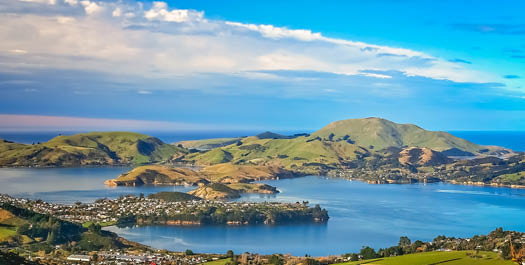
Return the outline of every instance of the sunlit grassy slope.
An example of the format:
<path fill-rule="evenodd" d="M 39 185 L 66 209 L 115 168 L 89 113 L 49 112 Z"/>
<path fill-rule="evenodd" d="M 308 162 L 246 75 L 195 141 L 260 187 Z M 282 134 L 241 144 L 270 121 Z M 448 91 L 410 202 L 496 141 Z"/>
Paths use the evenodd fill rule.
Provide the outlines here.
<path fill-rule="evenodd" d="M 500 258 L 498 254 L 493 252 L 480 252 L 476 255 L 474 251 L 453 251 L 449 252 L 429 252 L 405 255 L 395 257 L 381 258 L 361 261 L 342 263 L 336 265 L 356 265 L 360 264 L 391 265 L 436 265 L 440 264 L 453 265 L 511 265 L 516 264 L 511 261 Z"/>
<path fill-rule="evenodd" d="M 6 241 L 17 234 L 17 227 L 22 225 L 26 223 L 25 221 L 15 216 L 11 213 L 10 212 L 0 208 L 0 242 Z"/>
<path fill-rule="evenodd" d="M 208 262 L 202 264 L 206 265 L 224 265 L 232 260 L 229 258 L 225 258 L 227 259 L 221 259 L 214 261 L 212 261 Z"/>
<path fill-rule="evenodd" d="M 156 162 L 165 160 L 170 158 L 175 154 L 184 152 L 184 149 L 163 143 L 159 139 L 142 134 L 127 132 L 94 132 L 67 136 L 58 136 L 45 143 L 29 145 L 7 142 L 0 139 L 0 166 L 63 166 L 86 165 L 137 164 Z"/>
<path fill-rule="evenodd" d="M 288 169 L 305 171 L 312 170 L 329 167 L 335 167 L 347 162 L 368 157 L 377 151 L 389 147 L 404 147 L 408 146 L 424 148 L 440 151 L 451 149 L 458 149 L 463 151 L 476 153 L 480 151 L 483 147 L 456 137 L 448 133 L 427 131 L 414 125 L 406 124 L 397 124 L 380 118 L 368 118 L 338 121 L 330 124 L 318 131 L 310 135 L 282 139 L 262 138 L 256 136 L 243 138 L 229 145 L 213 149 L 207 152 L 194 153 L 186 156 L 185 160 L 204 165 L 210 165 L 229 162 L 236 164 L 255 164 L 276 165 Z"/>
<path fill-rule="evenodd" d="M 212 139 L 196 140 L 181 141 L 176 143 L 177 145 L 181 145 L 186 148 L 191 149 L 193 148 L 203 150 L 208 150 L 213 148 L 220 147 L 236 143 L 242 139 L 242 137 L 237 137 L 233 138 L 216 138 Z"/>
<path fill-rule="evenodd" d="M 272 166 L 259 166 L 235 165 L 228 163 L 223 164 L 218 164 L 205 167 L 200 170 L 195 170 L 182 167 L 173 167 L 161 165 L 152 165 L 140 166 L 115 178 L 106 181 L 106 185 L 123 185 L 132 186 L 146 184 L 178 185 L 191 184 L 189 185 L 205 184 L 212 182 L 233 183 L 242 182 L 246 183 L 255 180 L 272 179 L 276 177 L 285 177 L 289 176 L 289 172 L 278 167 Z"/>
<path fill-rule="evenodd" d="M 335 139 L 341 138 L 348 135 L 351 140 L 360 145 L 366 147 L 372 146 L 376 149 L 381 149 L 392 146 L 400 147 L 404 146 L 425 147 L 439 151 L 455 148 L 465 151 L 472 152 L 477 152 L 483 147 L 452 135 L 446 132 L 432 131 L 428 131 L 412 124 L 399 124 L 380 118 L 366 118 L 364 119 L 352 119 L 337 121 L 329 124 L 318 131 L 312 134 L 313 136 L 328 137 L 331 133 Z"/>

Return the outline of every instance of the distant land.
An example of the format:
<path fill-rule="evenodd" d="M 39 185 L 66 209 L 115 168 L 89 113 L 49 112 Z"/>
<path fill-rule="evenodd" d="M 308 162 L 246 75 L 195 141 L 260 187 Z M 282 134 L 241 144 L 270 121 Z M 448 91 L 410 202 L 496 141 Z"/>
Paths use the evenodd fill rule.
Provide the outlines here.
<path fill-rule="evenodd" d="M 454 183 L 519 187 L 525 186 L 525 174 L 524 155 L 504 147 L 479 145 L 445 132 L 428 131 L 412 124 L 399 124 L 380 118 L 367 118 L 336 121 L 310 134 L 297 134 L 288 136 L 267 132 L 252 136 L 203 140 L 184 141 L 169 145 L 156 138 L 141 134 L 122 132 L 90 133 L 56 137 L 45 143 L 28 145 L 13 143 L 4 140 L 0 142 L 0 166 L 44 166 L 129 165 L 147 165 L 156 164 L 171 168 L 190 165 L 194 167 L 191 172 L 186 169 L 175 169 L 184 172 L 182 179 L 172 180 L 157 165 L 144 169 L 141 174 L 126 174 L 108 183 L 115 185 L 166 184 L 178 185 L 182 183 L 196 185 L 195 177 L 203 178 L 209 182 L 227 184 L 239 182 L 247 183 L 260 179 L 309 175 L 324 175 L 364 180 L 370 183 L 405 183 L 446 181 Z M 213 170 L 213 166 L 220 168 L 225 171 Z"/>
<path fill-rule="evenodd" d="M 91 133 L 85 133 L 68 136 L 58 136 L 44 143 L 30 144 L 23 144 L 15 143 L 5 140 L 0 140 L 0 166 L 42 166 L 55 167 L 101 165 L 118 165 L 141 164 L 159 162 L 165 161 L 178 154 L 183 154 L 186 150 L 165 143 L 157 138 L 141 134 L 129 132 L 93 132 Z"/>

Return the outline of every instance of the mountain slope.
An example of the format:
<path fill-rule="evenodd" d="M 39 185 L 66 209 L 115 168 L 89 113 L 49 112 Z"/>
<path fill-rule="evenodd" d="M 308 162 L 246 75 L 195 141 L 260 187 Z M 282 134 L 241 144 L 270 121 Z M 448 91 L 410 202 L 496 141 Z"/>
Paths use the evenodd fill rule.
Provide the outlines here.
<path fill-rule="evenodd" d="M 142 134 L 127 132 L 95 132 L 66 136 L 58 136 L 45 143 L 30 145 L 14 143 L 3 140 L 0 140 L 0 166 L 71 166 L 94 165 L 141 164 L 164 161 L 170 159 L 175 155 L 185 153 L 185 149 L 164 143 L 159 139 Z"/>
<path fill-rule="evenodd" d="M 263 133 L 272 137 L 251 136 L 240 139 L 236 142 L 207 151 L 195 152 L 184 156 L 179 160 L 200 165 L 211 165 L 228 163 L 242 165 L 276 166 L 296 173 L 307 174 L 323 173 L 335 169 L 362 167 L 366 168 L 384 166 L 395 168 L 406 167 L 413 171 L 414 167 L 429 166 L 436 166 L 453 162 L 446 156 L 447 152 L 453 155 L 509 156 L 514 154 L 512 150 L 496 147 L 481 146 L 444 132 L 427 131 L 415 125 L 407 124 L 399 124 L 379 118 L 368 118 L 364 119 L 352 119 L 333 122 L 325 127 L 310 135 L 303 135 L 282 139 L 271 133 Z"/>
<path fill-rule="evenodd" d="M 352 142 L 364 147 L 377 150 L 393 146 L 396 147 L 402 147 L 406 146 L 413 147 L 422 147 L 429 148 L 436 151 L 442 151 L 454 148 L 467 152 L 471 152 L 476 153 L 483 149 L 483 147 L 452 135 L 452 134 L 445 132 L 428 131 L 412 124 L 399 124 L 380 118 L 367 118 L 363 119 L 351 119 L 332 122 L 323 128 L 312 134 L 312 136 L 317 136 L 323 138 L 330 138 L 339 139 L 346 138 Z"/>
<path fill-rule="evenodd" d="M 332 141 L 321 139 L 317 137 L 300 136 L 292 139 L 260 139 L 257 137 L 247 137 L 238 143 L 219 148 L 213 149 L 207 152 L 194 153 L 186 155 L 183 159 L 185 161 L 202 165 L 211 165 L 229 162 L 229 163 L 245 165 L 263 165 L 280 167 L 297 172 L 310 173 L 315 173 L 326 167 L 336 167 L 346 161 L 350 161 L 364 157 L 369 155 L 369 151 L 355 144 L 348 143 L 347 141 Z"/>

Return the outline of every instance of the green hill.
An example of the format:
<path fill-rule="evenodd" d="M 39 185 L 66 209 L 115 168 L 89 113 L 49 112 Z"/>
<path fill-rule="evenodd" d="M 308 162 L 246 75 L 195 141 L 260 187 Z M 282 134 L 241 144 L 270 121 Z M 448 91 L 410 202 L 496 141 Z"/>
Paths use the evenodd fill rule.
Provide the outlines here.
<path fill-rule="evenodd" d="M 186 161 L 204 165 L 211 165 L 229 162 L 235 164 L 260 165 L 269 165 L 276 166 L 295 171 L 301 171 L 305 173 L 313 173 L 317 172 L 322 168 L 339 166 L 342 162 L 354 160 L 370 154 L 368 150 L 357 145 L 349 143 L 345 141 L 329 141 L 314 137 L 301 136 L 291 139 L 260 139 L 257 137 L 247 137 L 238 143 L 214 149 L 207 152 L 194 153 L 186 155 L 183 159 Z"/>
<path fill-rule="evenodd" d="M 93 226 L 86 229 L 82 225 L 62 220 L 46 214 L 37 213 L 30 210 L 7 203 L 2 203 L 0 206 L 0 230 L 2 233 L 0 240 L 0 245 L 15 246 L 20 246 L 30 244 L 35 248 L 48 251 L 54 249 L 58 245 L 71 252 L 88 251 L 107 249 L 117 249 L 130 247 L 115 234 L 107 231 L 100 230 L 100 227 Z"/>
<path fill-rule="evenodd" d="M 380 118 L 367 118 L 363 119 L 350 119 L 333 122 L 311 135 L 327 139 L 331 138 L 335 140 L 347 138 L 346 140 L 367 148 L 378 150 L 393 146 L 398 147 L 410 146 L 411 147 L 422 147 L 429 148 L 436 151 L 443 151 L 455 148 L 465 152 L 479 153 L 483 147 L 452 135 L 446 132 L 432 131 L 428 131 L 412 124 L 399 124 Z"/>
<path fill-rule="evenodd" d="M 199 140 L 194 140 L 182 141 L 175 143 L 178 146 L 183 147 L 188 149 L 209 150 L 214 148 L 226 146 L 232 144 L 237 143 L 244 137 L 237 137 L 235 138 L 218 138 Z"/>
<path fill-rule="evenodd" d="M 379 118 L 365 118 L 336 121 L 309 135 L 300 135 L 292 137 L 286 137 L 268 132 L 255 136 L 238 139 L 234 142 L 223 142 L 225 145 L 207 151 L 195 152 L 184 156 L 180 160 L 201 165 L 212 165 L 224 163 L 243 165 L 268 165 L 280 167 L 297 173 L 310 174 L 320 173 L 342 168 L 384 164 L 392 167 L 409 166 L 413 172 L 415 166 L 436 166 L 453 162 L 447 156 L 447 151 L 452 155 L 509 155 L 513 154 L 511 150 L 495 147 L 480 146 L 445 132 L 427 131 L 415 125 L 407 124 L 399 124 Z"/>
<path fill-rule="evenodd" d="M 170 159 L 175 155 L 185 153 L 185 149 L 164 143 L 157 138 L 138 133 L 124 132 L 94 132 L 65 136 L 58 136 L 47 142 L 31 145 L 14 143 L 0 139 L 0 166 L 67 166 L 100 165 L 139 164 L 158 162 L 164 161 Z"/>

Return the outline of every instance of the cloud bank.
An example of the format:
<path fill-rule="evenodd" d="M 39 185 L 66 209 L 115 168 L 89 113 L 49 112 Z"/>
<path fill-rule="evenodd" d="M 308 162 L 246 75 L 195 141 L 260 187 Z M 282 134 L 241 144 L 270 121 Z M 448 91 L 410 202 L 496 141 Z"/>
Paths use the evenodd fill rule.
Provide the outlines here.
<path fill-rule="evenodd" d="M 59 130 L 68 131 L 95 131 L 100 130 L 104 131 L 113 130 L 138 131 L 150 130 L 161 131 L 191 131 L 212 130 L 216 131 L 225 130 L 233 130 L 238 129 L 231 126 L 189 123 L 162 121 L 122 119 L 87 118 L 62 116 L 30 115 L 8 114 L 0 114 L 0 131 L 55 131 Z"/>
<path fill-rule="evenodd" d="M 331 37 L 308 29 L 296 29 L 267 24 L 254 24 L 208 18 L 203 11 L 171 7 L 164 2 L 68 0 L 12 0 L 0 2 L 0 113 L 38 114 L 52 116 L 109 117 L 124 121 L 99 121 L 104 124 L 127 124 L 122 129 L 143 127 L 176 129 L 206 124 L 226 124 L 233 121 L 237 124 L 272 125 L 264 128 L 316 128 L 336 119 L 353 117 L 380 116 L 403 122 L 427 123 L 432 127 L 455 119 L 455 128 L 464 128 L 465 120 L 477 119 L 490 127 L 503 116 L 513 118 L 506 124 L 518 124 L 525 110 L 524 95 L 519 89 L 523 75 L 515 70 L 506 75 L 483 71 L 476 60 L 465 60 L 461 54 L 444 58 L 423 51 Z M 506 34 L 519 34 L 519 27 L 506 30 L 502 27 L 481 28 L 469 25 L 457 25 L 460 29 Z M 28 128 L 40 118 L 32 118 L 17 127 Z M 52 126 L 65 125 L 50 118 L 42 119 Z M 170 125 L 156 122 L 148 124 L 149 119 L 168 121 Z M 523 56 L 520 52 L 512 52 L 511 56 Z M 487 115 L 495 115 L 493 120 L 486 119 Z M 91 121 L 80 121 L 95 126 Z M 46 124 L 35 123 L 42 128 Z"/>
<path fill-rule="evenodd" d="M 502 77 L 472 70 L 465 66 L 465 61 L 441 59 L 415 50 L 384 46 L 328 37 L 306 29 L 291 29 L 269 25 L 259 25 L 237 22 L 206 19 L 203 11 L 170 8 L 165 2 L 153 2 L 150 7 L 140 2 L 108 2 L 84 0 L 24 0 L 0 4 L 0 28 L 2 67 L 6 71 L 29 71 L 33 68 L 67 69 L 102 72 L 114 75 L 141 75 L 145 77 L 176 79 L 202 73 L 215 73 L 250 76 L 254 78 L 272 78 L 271 76 L 253 75 L 256 71 L 278 70 L 313 71 L 347 75 L 359 75 L 368 70 L 381 71 L 397 70 L 408 76 L 418 76 L 460 82 L 503 82 Z"/>

